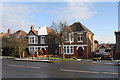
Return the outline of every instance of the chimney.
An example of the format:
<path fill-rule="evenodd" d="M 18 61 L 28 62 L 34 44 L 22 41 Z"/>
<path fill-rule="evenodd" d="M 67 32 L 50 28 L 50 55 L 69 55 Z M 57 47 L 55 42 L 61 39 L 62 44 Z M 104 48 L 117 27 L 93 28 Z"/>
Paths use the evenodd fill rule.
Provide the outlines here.
<path fill-rule="evenodd" d="M 8 28 L 8 34 L 12 33 L 11 32 L 10 28 L 9 30 Z"/>
<path fill-rule="evenodd" d="M 34 30 L 34 26 L 32 24 L 31 26 L 31 30 Z"/>

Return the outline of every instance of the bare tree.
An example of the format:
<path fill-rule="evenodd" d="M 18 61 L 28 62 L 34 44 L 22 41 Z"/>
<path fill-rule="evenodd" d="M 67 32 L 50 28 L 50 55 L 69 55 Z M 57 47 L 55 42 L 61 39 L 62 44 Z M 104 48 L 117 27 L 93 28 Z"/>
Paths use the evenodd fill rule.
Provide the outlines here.
<path fill-rule="evenodd" d="M 62 55 L 62 58 L 65 58 L 64 51 L 64 44 L 66 40 L 67 39 L 69 34 L 72 32 L 70 28 L 67 23 L 68 22 L 63 21 L 62 23 L 62 21 L 58 23 L 53 22 L 51 27 L 50 27 L 53 31 L 54 32 L 53 35 L 56 39 L 57 41 L 58 39 L 60 46 L 61 44 L 61 51 L 60 51 Z"/>

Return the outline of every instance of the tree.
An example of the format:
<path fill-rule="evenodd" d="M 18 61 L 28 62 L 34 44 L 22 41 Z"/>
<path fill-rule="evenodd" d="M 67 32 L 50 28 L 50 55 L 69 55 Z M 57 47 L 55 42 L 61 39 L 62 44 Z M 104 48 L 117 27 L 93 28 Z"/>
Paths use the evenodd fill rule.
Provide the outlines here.
<path fill-rule="evenodd" d="M 63 21 L 62 23 L 62 21 L 58 23 L 53 22 L 51 27 L 50 27 L 53 31 L 55 33 L 51 34 L 56 38 L 57 41 L 58 39 L 60 46 L 61 44 L 61 50 L 62 58 L 65 58 L 64 53 L 64 44 L 66 40 L 67 39 L 69 34 L 72 32 L 70 28 L 69 26 L 68 28 L 67 22 Z"/>
<path fill-rule="evenodd" d="M 5 52 L 2 53 L 6 54 L 7 53 L 7 54 L 12 56 L 19 55 L 20 55 L 20 59 L 21 57 L 21 53 L 24 52 L 25 52 L 25 50 L 27 47 L 28 41 L 27 43 L 27 38 L 20 36 L 21 37 L 16 37 L 12 35 L 8 37 L 3 37 L 2 40 L 3 51 Z M 5 49 L 6 50 L 4 50 L 4 49 Z M 6 51 L 7 49 L 7 52 Z"/>

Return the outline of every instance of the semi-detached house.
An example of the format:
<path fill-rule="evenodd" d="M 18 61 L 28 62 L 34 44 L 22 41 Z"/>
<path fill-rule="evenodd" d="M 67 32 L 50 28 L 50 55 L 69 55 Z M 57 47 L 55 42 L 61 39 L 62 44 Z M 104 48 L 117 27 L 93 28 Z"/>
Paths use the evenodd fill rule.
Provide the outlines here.
<path fill-rule="evenodd" d="M 73 56 L 80 58 L 87 58 L 92 56 L 92 52 L 94 51 L 94 37 L 93 39 L 94 33 L 92 32 L 82 24 L 80 22 L 76 22 L 74 23 L 68 27 L 71 28 L 72 32 L 66 36 L 69 36 L 67 37 L 65 42 L 64 45 L 64 51 L 65 57 L 75 57 Z M 48 53 L 51 54 L 57 54 L 62 55 L 61 52 L 61 45 L 60 42 L 58 46 L 58 43 L 55 43 L 55 39 L 49 39 L 49 34 L 53 33 L 52 32 L 52 30 L 48 29 L 50 28 L 43 26 L 45 27 L 41 27 L 37 30 L 34 30 L 34 28 L 35 27 L 31 26 L 31 29 L 28 34 L 29 47 L 28 45 L 29 50 L 33 50 L 34 52 L 38 52 L 42 51 L 42 55 L 47 55 Z"/>

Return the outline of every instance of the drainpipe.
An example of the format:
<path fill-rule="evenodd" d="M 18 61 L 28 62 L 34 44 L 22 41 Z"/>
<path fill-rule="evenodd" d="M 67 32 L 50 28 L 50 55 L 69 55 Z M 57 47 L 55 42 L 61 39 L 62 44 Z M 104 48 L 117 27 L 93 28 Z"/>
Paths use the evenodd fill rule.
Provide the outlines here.
<path fill-rule="evenodd" d="M 88 32 L 86 38 L 87 36 L 87 60 L 88 58 L 88 42 L 89 34 Z"/>

